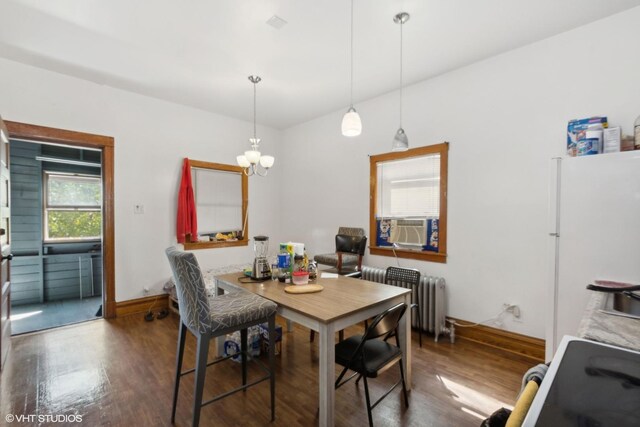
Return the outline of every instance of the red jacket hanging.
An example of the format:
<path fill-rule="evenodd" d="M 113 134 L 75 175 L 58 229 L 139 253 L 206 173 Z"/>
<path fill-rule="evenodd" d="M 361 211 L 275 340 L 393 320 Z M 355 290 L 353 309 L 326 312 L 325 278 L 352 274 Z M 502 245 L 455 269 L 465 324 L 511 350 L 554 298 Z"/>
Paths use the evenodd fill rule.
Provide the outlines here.
<path fill-rule="evenodd" d="M 191 234 L 191 241 L 197 241 L 197 221 L 195 201 L 189 159 L 185 157 L 183 165 L 182 176 L 178 197 L 177 224 L 177 239 L 178 243 L 185 243 L 185 238 L 186 234 Z"/>

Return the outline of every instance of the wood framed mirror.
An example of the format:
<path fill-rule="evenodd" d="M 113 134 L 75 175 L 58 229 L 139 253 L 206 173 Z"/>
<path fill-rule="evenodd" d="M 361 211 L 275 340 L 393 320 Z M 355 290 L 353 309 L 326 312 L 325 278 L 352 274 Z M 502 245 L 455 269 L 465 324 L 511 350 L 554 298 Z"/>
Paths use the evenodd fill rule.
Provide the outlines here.
<path fill-rule="evenodd" d="M 198 226 L 198 236 L 186 235 L 185 250 L 216 248 L 248 245 L 248 177 L 243 173 L 243 169 L 238 166 L 189 159 L 196 207 Z"/>

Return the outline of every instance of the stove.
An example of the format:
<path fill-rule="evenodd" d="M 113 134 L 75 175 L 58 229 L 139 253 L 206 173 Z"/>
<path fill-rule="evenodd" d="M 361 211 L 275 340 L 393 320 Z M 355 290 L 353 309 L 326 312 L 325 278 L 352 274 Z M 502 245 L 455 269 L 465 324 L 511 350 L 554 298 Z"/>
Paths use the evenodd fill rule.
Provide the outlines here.
<path fill-rule="evenodd" d="M 584 427 L 600 427 L 610 426 L 617 427 L 640 427 L 640 352 L 633 351 L 591 341 L 565 336 L 562 341 L 556 354 L 524 421 L 523 426 Z"/>

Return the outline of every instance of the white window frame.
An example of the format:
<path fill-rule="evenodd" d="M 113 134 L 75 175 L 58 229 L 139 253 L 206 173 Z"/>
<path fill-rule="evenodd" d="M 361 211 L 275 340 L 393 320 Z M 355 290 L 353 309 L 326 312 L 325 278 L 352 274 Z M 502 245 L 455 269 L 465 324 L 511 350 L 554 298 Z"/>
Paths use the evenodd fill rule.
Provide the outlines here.
<path fill-rule="evenodd" d="M 95 175 L 49 171 L 43 171 L 43 234 L 45 243 L 76 242 L 98 241 L 102 239 L 102 228 L 100 235 L 83 237 L 65 238 L 49 238 L 48 217 L 50 211 L 80 211 L 99 212 L 103 215 L 102 208 L 102 188 L 103 184 L 101 176 Z M 85 179 L 95 180 L 99 183 L 101 191 L 100 204 L 94 206 L 78 205 L 49 205 L 48 201 L 49 185 L 49 180 L 51 176 L 66 177 L 75 177 Z"/>

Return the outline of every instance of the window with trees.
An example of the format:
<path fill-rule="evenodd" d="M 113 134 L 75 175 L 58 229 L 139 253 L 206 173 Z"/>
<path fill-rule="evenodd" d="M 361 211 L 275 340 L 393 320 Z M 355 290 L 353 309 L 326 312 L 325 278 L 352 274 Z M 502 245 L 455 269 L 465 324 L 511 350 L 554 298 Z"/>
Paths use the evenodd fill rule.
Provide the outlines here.
<path fill-rule="evenodd" d="M 393 256 L 445 263 L 446 258 L 448 142 L 434 145 L 416 148 L 402 152 L 393 152 L 370 157 L 370 253 L 374 255 Z"/>
<path fill-rule="evenodd" d="M 102 179 L 98 176 L 44 172 L 44 227 L 45 241 L 51 242 L 60 241 L 75 241 L 100 239 L 102 232 Z"/>

